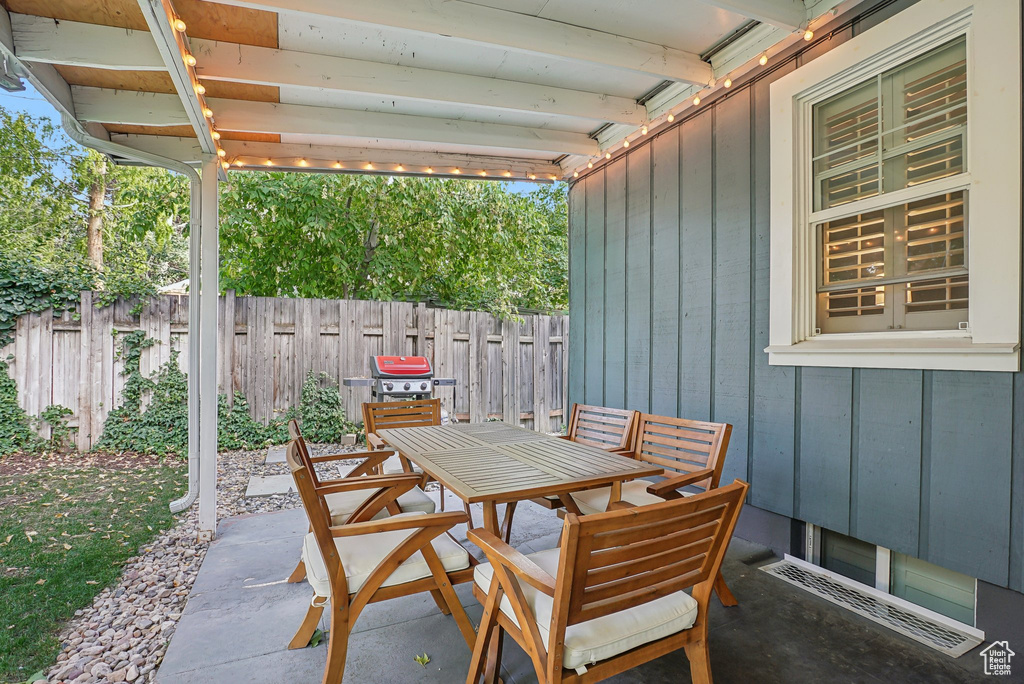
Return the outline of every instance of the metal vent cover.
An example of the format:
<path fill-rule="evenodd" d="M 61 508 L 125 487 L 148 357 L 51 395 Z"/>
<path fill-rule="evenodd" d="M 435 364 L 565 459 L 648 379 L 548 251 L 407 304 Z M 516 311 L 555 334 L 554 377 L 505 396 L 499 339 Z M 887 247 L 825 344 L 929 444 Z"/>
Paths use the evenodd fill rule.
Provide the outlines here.
<path fill-rule="evenodd" d="M 759 568 L 769 574 L 873 621 L 952 657 L 959 657 L 982 643 L 984 639 L 983 632 L 916 605 L 823 569 L 786 554 L 785 559 Z"/>

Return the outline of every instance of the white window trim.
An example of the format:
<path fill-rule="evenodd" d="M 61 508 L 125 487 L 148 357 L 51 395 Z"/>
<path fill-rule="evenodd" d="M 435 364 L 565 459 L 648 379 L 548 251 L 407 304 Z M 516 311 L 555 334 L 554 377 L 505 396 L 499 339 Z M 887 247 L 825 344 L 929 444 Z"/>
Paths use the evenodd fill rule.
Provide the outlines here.
<path fill-rule="evenodd" d="M 769 365 L 1008 371 L 1019 371 L 1021 272 L 1021 9 L 1019 0 L 923 0 L 771 84 L 771 229 Z M 968 144 L 965 173 L 935 184 L 952 183 L 969 190 L 968 210 L 970 287 L 967 330 L 815 334 L 816 239 L 810 227 L 812 210 L 811 123 L 813 105 L 853 85 L 965 34 L 968 59 Z M 894 193 L 878 197 L 881 203 L 896 197 Z"/>

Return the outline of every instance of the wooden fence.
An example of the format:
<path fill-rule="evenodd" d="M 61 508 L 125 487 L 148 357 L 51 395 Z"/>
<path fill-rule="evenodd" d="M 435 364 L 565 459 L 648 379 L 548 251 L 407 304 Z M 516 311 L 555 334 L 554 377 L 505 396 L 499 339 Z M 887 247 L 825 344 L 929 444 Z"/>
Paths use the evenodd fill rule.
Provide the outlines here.
<path fill-rule="evenodd" d="M 437 388 L 445 408 L 465 422 L 498 419 L 544 431 L 556 431 L 565 420 L 567 379 L 568 319 L 564 316 L 531 315 L 517 321 L 501 320 L 485 313 L 432 309 L 422 304 L 371 301 L 238 297 L 229 291 L 219 302 L 218 389 L 229 396 L 238 390 L 247 397 L 253 417 L 264 422 L 297 403 L 307 370 L 326 374 L 339 386 L 343 378 L 369 376 L 371 355 L 424 355 L 432 360 L 437 377 L 455 377 L 457 386 Z M 14 342 L 0 351 L 0 359 L 13 355 L 9 371 L 18 384 L 20 405 L 35 416 L 52 403 L 71 408 L 79 449 L 88 450 L 100 436 L 107 413 L 120 403 L 123 364 L 118 358 L 117 334 L 141 329 L 158 343 L 143 351 L 140 370 L 148 376 L 170 359 L 172 348 L 179 351 L 178 365 L 187 371 L 189 296 L 165 295 L 152 298 L 139 310 L 138 299 L 120 300 L 108 307 L 95 308 L 91 292 L 83 292 L 77 309 L 55 317 L 51 311 L 20 317 Z M 347 414 L 359 421 L 361 403 L 370 399 L 369 388 L 340 386 Z"/>

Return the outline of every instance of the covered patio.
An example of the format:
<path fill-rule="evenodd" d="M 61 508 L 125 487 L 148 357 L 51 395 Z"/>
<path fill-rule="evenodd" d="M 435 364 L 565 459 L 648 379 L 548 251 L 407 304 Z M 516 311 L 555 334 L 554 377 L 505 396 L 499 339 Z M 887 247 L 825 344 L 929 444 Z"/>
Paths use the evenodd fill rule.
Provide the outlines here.
<path fill-rule="evenodd" d="M 324 672 L 325 648 L 287 650 L 288 640 L 309 605 L 309 587 L 286 582 L 309 524 L 299 509 L 217 520 L 218 270 L 218 187 L 236 172 L 271 170 L 570 183 L 570 402 L 727 424 L 734 431 L 721 482 L 749 481 L 749 495 L 721 572 L 740 604 L 726 609 L 712 597 L 708 619 L 712 670 L 719 681 L 973 681 L 982 669 L 977 650 L 955 659 L 758 570 L 787 554 L 859 586 L 890 609 L 979 640 L 1024 643 L 1024 450 L 1020 368 L 1021 220 L 1020 6 L 1009 0 L 772 0 L 524 1 L 513 9 L 493 0 L 383 0 L 361 4 L 318 0 L 0 0 L 0 49 L 6 82 L 28 81 L 60 111 L 70 136 L 121 163 L 164 167 L 191 178 L 189 370 L 189 492 L 173 510 L 198 506 L 200 530 L 212 543 L 159 673 L 161 682 L 317 680 Z M 423 593 L 368 606 L 349 639 L 347 681 L 464 681 L 471 654 L 455 623 Z M 551 509 L 524 502 L 510 533 L 512 547 L 529 554 L 557 546 L 563 522 Z M 684 655 L 675 651 L 615 677 L 614 681 L 685 681 Z M 507 637 L 501 673 L 506 683 L 537 680 L 530 657 Z M 468 583 L 455 588 L 475 626 L 483 612 Z M 478 560 L 484 559 L 462 523 L 452 533 Z"/>

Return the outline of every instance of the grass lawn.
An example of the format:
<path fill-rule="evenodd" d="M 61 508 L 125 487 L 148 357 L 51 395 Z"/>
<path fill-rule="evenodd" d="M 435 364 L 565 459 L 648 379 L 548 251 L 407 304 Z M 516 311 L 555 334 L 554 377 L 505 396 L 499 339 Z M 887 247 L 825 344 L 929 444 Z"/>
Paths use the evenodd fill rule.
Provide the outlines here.
<path fill-rule="evenodd" d="M 167 504 L 184 493 L 186 479 L 183 465 L 162 463 L 152 458 L 129 455 L 75 455 L 49 458 L 19 455 L 0 460 L 0 658 L 0 682 L 19 682 L 52 665 L 59 651 L 58 632 L 75 611 L 91 604 L 93 597 L 119 577 L 125 561 L 136 554 L 138 548 L 173 523 Z"/>

